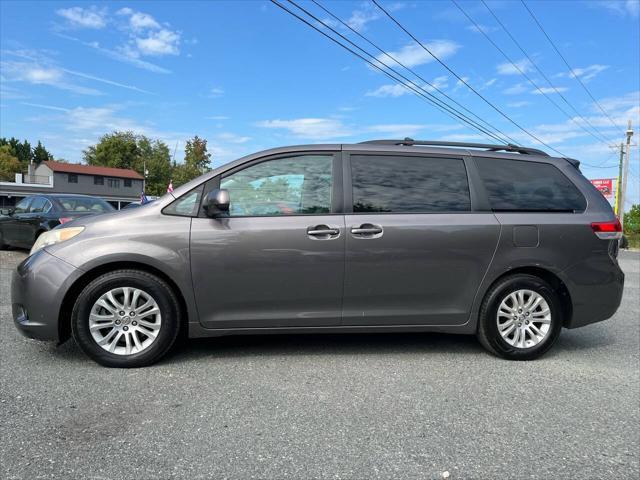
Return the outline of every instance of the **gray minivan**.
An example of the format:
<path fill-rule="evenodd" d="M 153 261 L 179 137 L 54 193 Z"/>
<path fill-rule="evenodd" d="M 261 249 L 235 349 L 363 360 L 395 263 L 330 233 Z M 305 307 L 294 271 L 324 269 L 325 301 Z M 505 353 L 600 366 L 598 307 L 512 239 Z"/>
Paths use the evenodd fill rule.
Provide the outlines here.
<path fill-rule="evenodd" d="M 477 335 L 483 346 L 500 357 L 521 360 L 537 358 L 551 347 L 563 327 L 573 328 L 610 318 L 619 307 L 625 278 L 616 261 L 621 228 L 608 202 L 580 172 L 578 160 L 551 157 L 540 151 L 519 146 L 424 142 L 409 139 L 371 141 L 358 144 L 291 146 L 253 154 L 216 169 L 180 187 L 150 205 L 92 218 L 81 218 L 43 234 L 12 277 L 12 309 L 16 327 L 28 337 L 63 342 L 72 335 L 84 352 L 104 366 L 139 367 L 158 361 L 171 347 L 181 330 L 190 337 L 269 333 L 433 331 Z"/>

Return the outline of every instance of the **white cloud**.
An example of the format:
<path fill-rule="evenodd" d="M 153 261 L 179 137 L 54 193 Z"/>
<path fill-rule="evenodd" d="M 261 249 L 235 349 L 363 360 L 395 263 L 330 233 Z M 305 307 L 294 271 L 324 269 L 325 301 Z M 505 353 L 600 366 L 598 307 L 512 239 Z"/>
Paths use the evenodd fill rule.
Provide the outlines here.
<path fill-rule="evenodd" d="M 633 18 L 633 19 L 638 18 L 640 11 L 640 2 L 637 0 L 602 0 L 598 1 L 591 1 L 586 3 L 590 6 L 601 7 L 606 9 L 611 12 L 621 16 Z"/>
<path fill-rule="evenodd" d="M 391 56 L 395 58 L 400 63 L 408 67 L 412 67 L 428 63 L 434 61 L 434 58 L 424 49 L 416 43 L 411 43 L 394 52 L 389 52 Z M 433 52 L 439 59 L 444 59 L 453 55 L 459 50 L 460 45 L 452 41 L 446 40 L 435 40 L 430 42 L 423 42 L 427 48 Z M 393 66 L 397 66 L 397 64 L 384 54 L 380 54 L 376 58 L 388 65 Z"/>
<path fill-rule="evenodd" d="M 522 59 L 513 63 L 502 63 L 497 66 L 497 73 L 503 75 L 511 75 L 520 74 L 521 72 L 528 73 L 532 68 L 532 63 L 527 59 Z"/>
<path fill-rule="evenodd" d="M 138 31 L 146 29 L 156 29 L 161 28 L 159 24 L 151 15 L 140 12 L 134 12 L 130 17 L 129 21 L 131 26 L 134 30 Z"/>
<path fill-rule="evenodd" d="M 223 88 L 217 87 L 213 87 L 208 91 L 207 96 L 207 97 L 212 98 L 218 98 L 224 95 L 225 92 Z"/>
<path fill-rule="evenodd" d="M 215 135 L 215 139 L 219 141 L 229 143 L 240 144 L 248 142 L 252 137 L 238 135 L 228 132 L 224 132 L 219 134 Z"/>
<path fill-rule="evenodd" d="M 554 76 L 559 77 L 574 78 L 578 77 L 587 82 L 594 78 L 599 74 L 609 68 L 609 65 L 594 64 L 583 68 L 574 68 L 573 73 L 567 72 L 562 72 Z"/>
<path fill-rule="evenodd" d="M 57 10 L 56 13 L 67 20 L 71 26 L 81 28 L 100 29 L 106 26 L 107 20 L 107 13 L 106 9 L 97 9 L 94 5 L 88 9 L 80 7 L 75 7 Z"/>
<path fill-rule="evenodd" d="M 255 125 L 264 128 L 285 130 L 297 137 L 314 140 L 319 140 L 351 136 L 351 131 L 339 120 L 331 118 L 299 118 L 301 119 L 283 120 L 278 119 L 261 121 Z"/>
<path fill-rule="evenodd" d="M 64 70 L 54 66 L 44 65 L 34 62 L 5 61 L 0 63 L 3 74 L 3 83 L 8 82 L 24 82 L 36 85 L 45 85 L 83 95 L 102 95 L 101 91 L 95 89 L 72 83 L 66 76 Z"/>
<path fill-rule="evenodd" d="M 531 102 L 527 101 L 516 101 L 518 102 L 513 102 L 507 103 L 507 106 L 511 108 L 521 108 L 527 106 L 531 104 Z"/>
<path fill-rule="evenodd" d="M 160 30 L 155 32 L 149 32 L 146 37 L 139 37 L 135 38 L 135 43 L 140 53 L 144 55 L 158 56 L 170 54 L 171 55 L 178 55 L 179 51 L 180 33 L 164 29 Z"/>
<path fill-rule="evenodd" d="M 498 28 L 496 27 L 479 24 L 476 27 L 475 23 L 474 25 L 468 25 L 465 29 L 478 33 L 487 33 L 487 34 L 498 30 Z"/>
<path fill-rule="evenodd" d="M 387 84 L 381 86 L 374 90 L 365 93 L 366 96 L 379 97 L 398 97 L 412 92 L 411 90 L 404 86 L 400 84 Z"/>
<path fill-rule="evenodd" d="M 204 118 L 208 120 L 212 120 L 219 121 L 227 120 L 231 117 L 226 116 L 218 115 L 214 116 L 208 116 Z"/>
<path fill-rule="evenodd" d="M 531 93 L 540 95 L 541 94 L 549 94 L 566 92 L 569 89 L 566 87 L 554 87 L 556 88 L 548 87 L 541 87 L 531 91 Z"/>
<path fill-rule="evenodd" d="M 505 89 L 502 93 L 506 94 L 507 95 L 515 95 L 523 93 L 527 91 L 527 87 L 521 83 L 519 83 Z"/>

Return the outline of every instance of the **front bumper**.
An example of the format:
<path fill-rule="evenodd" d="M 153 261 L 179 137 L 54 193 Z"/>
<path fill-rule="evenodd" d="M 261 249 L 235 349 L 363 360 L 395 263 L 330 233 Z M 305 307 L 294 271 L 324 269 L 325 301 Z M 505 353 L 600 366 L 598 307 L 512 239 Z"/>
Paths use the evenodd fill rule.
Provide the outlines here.
<path fill-rule="evenodd" d="M 81 271 L 60 259 L 50 254 L 43 249 L 30 256 L 21 263 L 13 273 L 11 285 L 11 293 L 12 313 L 15 325 L 22 334 L 32 339 L 59 341 L 59 316 L 63 299 L 70 285 L 81 275 Z"/>

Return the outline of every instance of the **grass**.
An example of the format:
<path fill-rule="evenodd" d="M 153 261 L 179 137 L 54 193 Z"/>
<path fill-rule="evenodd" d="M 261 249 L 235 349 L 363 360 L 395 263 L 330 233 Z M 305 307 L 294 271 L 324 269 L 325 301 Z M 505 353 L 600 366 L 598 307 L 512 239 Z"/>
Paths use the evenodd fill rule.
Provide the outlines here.
<path fill-rule="evenodd" d="M 640 234 L 636 233 L 634 234 L 625 234 L 628 240 L 629 244 L 629 248 L 636 249 L 640 249 Z"/>

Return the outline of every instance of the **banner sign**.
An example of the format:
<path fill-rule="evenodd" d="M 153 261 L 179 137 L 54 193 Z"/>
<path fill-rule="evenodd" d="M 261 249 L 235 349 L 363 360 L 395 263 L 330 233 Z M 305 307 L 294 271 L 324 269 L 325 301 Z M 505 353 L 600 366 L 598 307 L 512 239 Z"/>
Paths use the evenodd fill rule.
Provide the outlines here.
<path fill-rule="evenodd" d="M 616 184 L 616 179 L 609 178 L 607 179 L 590 179 L 591 183 L 602 193 L 605 198 L 611 202 L 615 197 L 614 193 L 614 189 Z"/>

